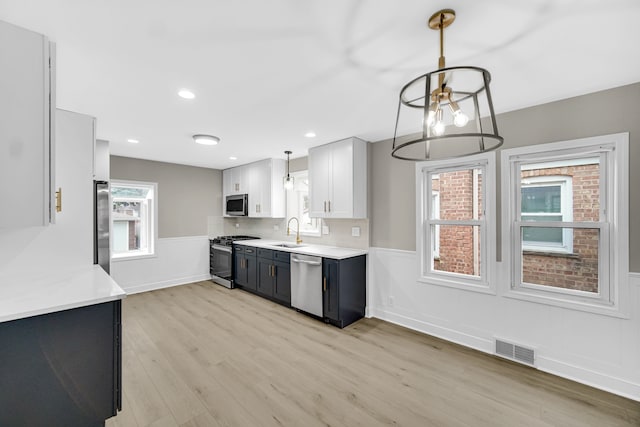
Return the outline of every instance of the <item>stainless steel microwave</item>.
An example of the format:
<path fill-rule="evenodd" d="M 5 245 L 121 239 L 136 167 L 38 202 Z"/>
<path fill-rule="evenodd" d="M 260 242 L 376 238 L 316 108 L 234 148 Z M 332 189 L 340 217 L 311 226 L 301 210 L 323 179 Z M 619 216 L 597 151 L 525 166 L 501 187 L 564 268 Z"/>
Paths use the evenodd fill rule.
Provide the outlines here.
<path fill-rule="evenodd" d="M 248 194 L 238 194 L 236 195 L 232 195 L 226 196 L 225 205 L 225 211 L 226 215 L 233 216 L 248 216 Z"/>

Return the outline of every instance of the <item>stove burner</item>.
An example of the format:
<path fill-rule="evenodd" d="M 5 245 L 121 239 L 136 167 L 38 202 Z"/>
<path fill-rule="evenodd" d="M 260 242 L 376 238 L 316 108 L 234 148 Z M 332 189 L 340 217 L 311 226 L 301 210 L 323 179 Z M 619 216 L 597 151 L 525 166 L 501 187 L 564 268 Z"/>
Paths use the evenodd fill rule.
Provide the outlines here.
<path fill-rule="evenodd" d="M 244 235 L 233 235 L 231 236 L 219 236 L 212 240 L 213 243 L 218 245 L 227 246 L 232 246 L 232 245 L 234 241 L 259 239 L 259 237 L 248 236 Z"/>

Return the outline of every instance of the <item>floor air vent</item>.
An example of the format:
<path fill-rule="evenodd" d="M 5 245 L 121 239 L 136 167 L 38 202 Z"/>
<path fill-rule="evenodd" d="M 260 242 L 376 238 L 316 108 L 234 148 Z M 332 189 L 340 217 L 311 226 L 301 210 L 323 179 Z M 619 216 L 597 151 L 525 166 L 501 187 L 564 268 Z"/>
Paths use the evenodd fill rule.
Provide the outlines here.
<path fill-rule="evenodd" d="M 535 366 L 535 352 L 533 349 L 514 344 L 504 341 L 496 339 L 496 354 L 503 357 L 531 366 Z"/>

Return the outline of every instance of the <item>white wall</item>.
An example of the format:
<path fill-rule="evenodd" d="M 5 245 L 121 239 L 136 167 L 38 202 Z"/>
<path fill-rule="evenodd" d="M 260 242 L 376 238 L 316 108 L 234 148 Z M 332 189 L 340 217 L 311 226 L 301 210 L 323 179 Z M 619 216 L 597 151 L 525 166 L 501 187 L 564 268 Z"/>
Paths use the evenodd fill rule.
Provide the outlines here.
<path fill-rule="evenodd" d="M 370 248 L 368 266 L 367 310 L 368 315 L 395 323 L 489 353 L 494 353 L 494 341 L 496 337 L 536 349 L 536 368 L 545 371 L 640 401 L 640 273 L 630 273 L 631 319 L 624 319 L 594 314 L 512 299 L 498 295 L 489 295 L 417 282 L 417 252 L 382 248 Z M 498 263 L 498 283 L 508 283 L 508 276 L 502 263 Z"/>
<path fill-rule="evenodd" d="M 153 290 L 198 281 L 210 279 L 209 268 L 209 241 L 207 236 L 188 236 L 190 237 L 158 238 L 156 248 L 156 256 L 148 258 L 136 259 L 111 259 L 111 277 L 129 294 Z"/>

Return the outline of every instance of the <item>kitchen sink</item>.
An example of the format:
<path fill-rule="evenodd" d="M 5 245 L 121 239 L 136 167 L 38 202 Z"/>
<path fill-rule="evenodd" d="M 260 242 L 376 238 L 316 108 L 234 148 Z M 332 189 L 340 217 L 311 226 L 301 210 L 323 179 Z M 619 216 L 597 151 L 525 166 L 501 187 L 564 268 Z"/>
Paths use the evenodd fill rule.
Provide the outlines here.
<path fill-rule="evenodd" d="M 296 244 L 290 243 L 280 243 L 276 244 L 272 244 L 271 246 L 281 247 L 286 248 L 297 248 L 305 246 L 305 245 Z"/>

